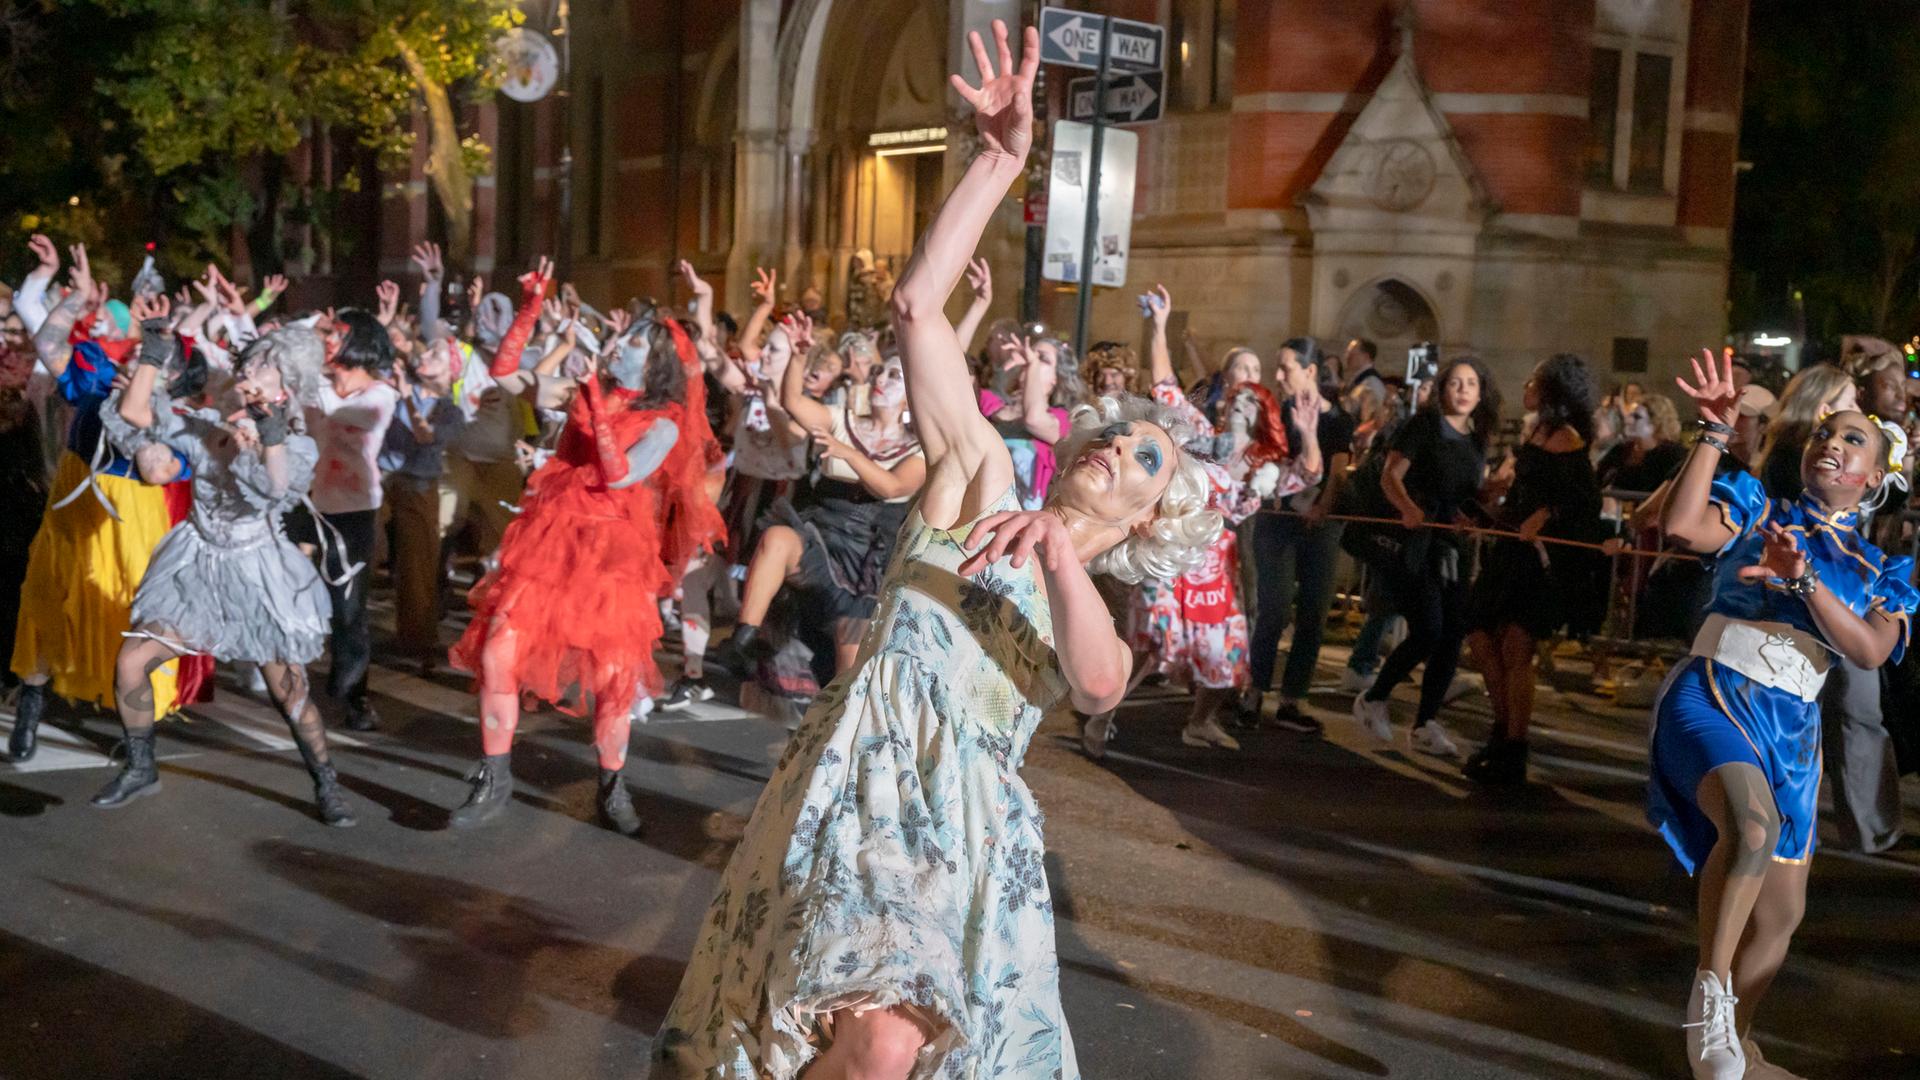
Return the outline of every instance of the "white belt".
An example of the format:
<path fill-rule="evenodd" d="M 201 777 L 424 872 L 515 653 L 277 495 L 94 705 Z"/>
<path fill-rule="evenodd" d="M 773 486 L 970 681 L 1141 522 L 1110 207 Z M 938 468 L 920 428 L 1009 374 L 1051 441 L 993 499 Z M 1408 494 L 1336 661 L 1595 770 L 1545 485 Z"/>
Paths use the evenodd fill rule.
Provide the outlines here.
<path fill-rule="evenodd" d="M 1792 693 L 1808 703 L 1816 700 L 1833 661 L 1827 648 L 1813 633 L 1784 623 L 1738 620 L 1716 613 L 1710 614 L 1693 642 L 1692 655 L 1709 658 L 1763 685 Z"/>

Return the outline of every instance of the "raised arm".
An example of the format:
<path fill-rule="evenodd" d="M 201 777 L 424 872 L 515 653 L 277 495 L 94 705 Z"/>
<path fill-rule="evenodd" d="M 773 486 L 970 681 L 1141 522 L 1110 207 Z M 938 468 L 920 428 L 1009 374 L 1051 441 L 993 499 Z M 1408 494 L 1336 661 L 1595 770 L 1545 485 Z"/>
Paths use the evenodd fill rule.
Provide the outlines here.
<path fill-rule="evenodd" d="M 963 353 L 971 353 L 980 326 L 991 304 L 993 298 L 991 269 L 985 257 L 976 257 L 969 262 L 966 275 L 973 297 L 966 312 L 955 328 L 955 335 L 961 346 Z"/>
<path fill-rule="evenodd" d="M 699 332 L 694 343 L 705 371 L 713 375 L 729 394 L 743 394 L 749 387 L 745 372 L 730 360 L 718 346 L 714 325 L 714 294 L 711 284 L 700 277 L 688 260 L 680 260 L 677 268 L 689 290 L 694 304 L 694 320 Z"/>
<path fill-rule="evenodd" d="M 26 277 L 14 296 L 14 310 L 21 318 L 29 333 L 36 333 L 47 318 L 46 292 L 57 274 L 59 266 L 57 250 L 51 240 L 43 234 L 35 234 L 30 238 L 28 246 L 38 260 L 36 266 Z"/>
<path fill-rule="evenodd" d="M 1151 331 L 1149 354 L 1151 386 L 1176 378 L 1167 336 L 1167 325 L 1170 315 L 1170 295 L 1165 286 L 1157 284 L 1145 294 L 1150 309 Z"/>
<path fill-rule="evenodd" d="M 496 379 L 519 371 L 521 359 L 540 314 L 542 300 L 553 275 L 553 263 L 542 255 L 535 269 L 521 276 L 522 302 L 513 322 L 504 336 L 491 364 L 490 371 Z"/>
<path fill-rule="evenodd" d="M 423 242 L 414 248 L 410 256 L 411 261 L 419 267 L 423 278 L 420 293 L 419 315 L 423 340 L 432 344 L 441 336 L 440 317 L 442 287 L 444 280 L 444 265 L 440 248 L 431 242 Z"/>
<path fill-rule="evenodd" d="M 802 313 L 784 321 L 775 331 L 787 334 L 792 343 L 789 359 L 781 376 L 779 403 L 793 423 L 808 433 L 826 432 L 832 425 L 832 414 L 828 406 L 807 396 L 803 390 L 808 362 L 806 355 L 812 344 L 809 324 Z"/>
<path fill-rule="evenodd" d="M 1709 500 L 1718 462 L 1725 450 L 1724 435 L 1716 437 L 1712 428 L 1697 443 L 1672 486 L 1660 516 L 1661 529 L 1671 540 L 1694 553 L 1709 554 L 1720 550 L 1735 537 L 1726 517 Z M 1739 392 L 1733 383 L 1731 356 L 1725 359 L 1724 371 L 1715 361 L 1711 350 L 1703 350 L 1704 370 L 1699 361 L 1692 362 L 1697 385 L 1675 378 L 1681 390 L 1695 400 L 1701 419 L 1708 424 L 1723 426 L 1728 434 L 1737 415 Z"/>
<path fill-rule="evenodd" d="M 759 340 L 777 304 L 777 271 L 756 267 L 755 280 L 749 288 L 758 301 L 736 339 L 743 357 L 750 362 L 757 361 L 761 353 Z"/>
<path fill-rule="evenodd" d="M 57 378 L 63 373 L 71 357 L 72 351 L 68 340 L 75 322 L 88 310 L 93 301 L 95 284 L 91 274 L 84 244 L 76 244 L 70 250 L 73 260 L 70 276 L 71 291 L 48 315 L 34 335 L 36 353 L 49 374 Z"/>
<path fill-rule="evenodd" d="M 1005 459 L 1005 446 L 977 408 L 975 390 L 962 345 L 945 316 L 944 305 L 978 245 L 985 228 L 1023 167 L 1032 141 L 1032 86 L 1039 62 L 1038 32 L 1029 26 L 1024 34 L 1022 63 L 1015 69 L 1004 22 L 993 23 L 999 63 L 997 71 L 977 31 L 968 36 L 983 82 L 977 89 L 955 74 L 951 84 L 973 108 L 981 150 L 937 212 L 893 292 L 890 302 L 915 424 L 922 439 L 933 475 L 923 510 L 929 521 L 954 520 L 966 504 L 965 494 L 991 453 Z M 955 470 L 953 491 L 947 491 L 948 467 Z"/>
<path fill-rule="evenodd" d="M 140 327 L 141 335 L 137 364 L 126 389 L 121 395 L 118 411 L 122 419 L 135 428 L 145 429 L 153 426 L 155 418 L 152 408 L 152 395 L 159 375 L 179 346 L 168 319 L 169 303 L 164 296 L 150 302 L 142 297 L 136 297 L 131 312 Z"/>

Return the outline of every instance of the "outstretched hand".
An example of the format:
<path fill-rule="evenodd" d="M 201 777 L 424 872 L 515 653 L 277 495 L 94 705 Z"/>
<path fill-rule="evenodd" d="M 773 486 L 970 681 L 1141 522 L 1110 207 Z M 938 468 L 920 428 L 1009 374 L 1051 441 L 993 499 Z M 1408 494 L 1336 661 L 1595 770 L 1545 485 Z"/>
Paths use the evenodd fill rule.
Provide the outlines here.
<path fill-rule="evenodd" d="M 774 306 L 777 295 L 777 271 L 766 268 L 755 268 L 755 279 L 749 286 L 751 293 L 755 298 L 759 306 Z"/>
<path fill-rule="evenodd" d="M 46 235 L 36 233 L 31 236 L 27 246 L 39 262 L 32 273 L 46 279 L 50 279 L 58 272 L 59 258 L 56 247 Z"/>
<path fill-rule="evenodd" d="M 1771 579 L 1790 580 L 1804 576 L 1808 567 L 1807 555 L 1800 547 L 1793 533 L 1776 524 L 1769 523 L 1764 530 L 1764 546 L 1760 562 L 1738 569 L 1737 576 L 1745 584 L 1761 584 Z"/>
<path fill-rule="evenodd" d="M 989 515 L 976 523 L 965 545 L 976 550 L 957 567 L 960 575 L 971 577 L 1004 557 L 1010 558 L 1013 569 L 1023 568 L 1028 559 L 1037 555 L 1047 571 L 1056 572 L 1064 565 L 1063 560 L 1075 558 L 1072 542 L 1063 520 L 1051 512 L 1041 510 L 1003 512 Z"/>
<path fill-rule="evenodd" d="M 554 265 L 551 259 L 541 255 L 534 269 L 520 276 L 519 281 L 522 287 L 523 303 L 537 301 L 543 298 L 554 277 Z"/>
<path fill-rule="evenodd" d="M 430 282 L 439 282 L 444 275 L 444 264 L 441 250 L 438 245 L 431 242 L 421 242 L 410 252 L 410 261 L 419 267 L 423 277 Z"/>
<path fill-rule="evenodd" d="M 1150 310 L 1149 314 L 1155 328 L 1164 328 L 1170 316 L 1171 304 L 1170 293 L 1163 284 L 1156 284 L 1144 294 Z"/>
<path fill-rule="evenodd" d="M 1000 155 L 1023 162 L 1031 148 L 1033 120 L 1032 91 L 1040 59 L 1040 45 L 1037 27 L 1028 26 L 1023 33 L 1021 62 L 1016 70 L 1010 49 L 1008 29 L 1003 21 L 995 19 L 992 24 L 998 60 L 997 68 L 977 30 L 967 36 L 982 81 L 976 89 L 961 74 L 950 75 L 950 82 L 958 94 L 974 109 L 976 129 L 985 155 Z"/>
<path fill-rule="evenodd" d="M 984 304 L 990 303 L 993 297 L 992 274 L 987 260 L 983 257 L 976 257 L 969 261 L 966 271 L 966 278 L 977 302 Z"/>
<path fill-rule="evenodd" d="M 676 270 L 681 276 L 693 296 L 704 300 L 711 297 L 713 292 L 711 284 L 702 278 L 688 260 L 682 259 L 676 265 Z"/>
<path fill-rule="evenodd" d="M 1736 420 L 1740 392 L 1733 380 L 1733 364 L 1731 356 L 1724 357 L 1723 363 L 1717 363 L 1712 350 L 1703 348 L 1701 360 L 1691 361 L 1696 382 L 1690 385 L 1684 378 L 1676 377 L 1675 381 L 1681 391 L 1694 400 L 1701 418 L 1710 422 L 1731 426 Z M 1705 360 L 1704 370 L 1700 361 Z"/>

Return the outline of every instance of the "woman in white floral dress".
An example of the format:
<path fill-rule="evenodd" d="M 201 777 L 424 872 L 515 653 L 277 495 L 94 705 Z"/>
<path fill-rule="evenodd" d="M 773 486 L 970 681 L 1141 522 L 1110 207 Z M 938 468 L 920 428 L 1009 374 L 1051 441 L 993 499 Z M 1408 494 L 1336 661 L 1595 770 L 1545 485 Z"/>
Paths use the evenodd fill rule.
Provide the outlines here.
<path fill-rule="evenodd" d="M 1037 34 L 1026 31 L 1021 66 L 1014 68 L 1004 25 L 995 22 L 998 69 L 977 34 L 969 36 L 984 84 L 953 83 L 974 108 L 981 151 L 938 213 L 892 297 L 915 420 L 927 454 L 928 481 L 905 526 L 858 660 L 824 692 L 792 739 L 726 870 L 676 999 L 654 1044 L 655 1079 L 839 1077 L 1073 1078 L 1079 1076 L 1061 1008 L 1038 809 L 1016 771 L 1040 718 L 1064 698 L 1088 713 L 1109 709 L 1123 694 L 1132 660 L 1088 574 L 1174 577 L 1196 563 L 1221 528 L 1201 465 L 1181 449 L 1188 434 L 1160 407 L 1140 398 L 1106 398 L 1076 414 L 1045 509 L 1021 511 L 1004 442 L 974 406 L 966 358 L 942 307 L 997 206 L 1021 171 L 1031 140 L 1031 87 L 1038 60 Z"/>

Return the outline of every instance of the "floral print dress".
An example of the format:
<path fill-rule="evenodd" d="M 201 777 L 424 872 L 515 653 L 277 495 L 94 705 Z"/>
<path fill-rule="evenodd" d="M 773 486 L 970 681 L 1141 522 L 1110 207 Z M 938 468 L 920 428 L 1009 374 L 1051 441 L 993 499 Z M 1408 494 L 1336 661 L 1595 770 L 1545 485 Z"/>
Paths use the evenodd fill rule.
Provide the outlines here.
<path fill-rule="evenodd" d="M 1079 1073 L 1060 1005 L 1052 907 L 1044 871 L 1040 813 L 1017 770 L 1038 723 L 1069 690 L 1054 655 L 1051 613 L 1033 563 L 1018 571 L 1003 560 L 970 579 L 958 575 L 973 522 L 949 531 L 928 526 L 916 506 L 907 519 L 857 663 L 823 693 L 793 736 L 725 871 L 673 1005 L 653 1046 L 654 1080 L 792 1078 L 820 1051 L 823 1021 L 836 1010 L 900 1007 L 932 1033 L 912 1076 L 930 1078 L 1073 1080 Z M 1020 509 L 1011 488 L 984 514 Z"/>

